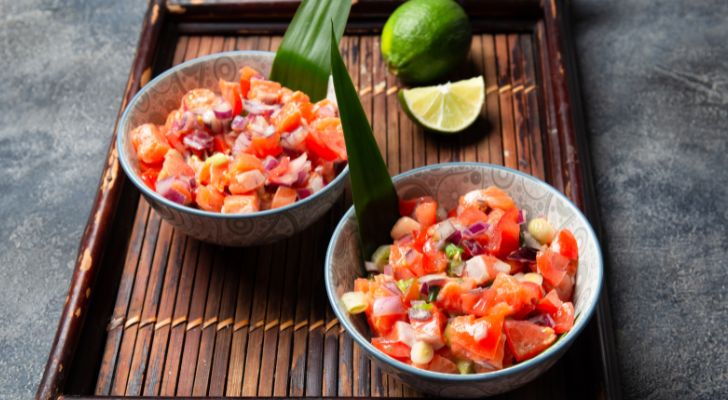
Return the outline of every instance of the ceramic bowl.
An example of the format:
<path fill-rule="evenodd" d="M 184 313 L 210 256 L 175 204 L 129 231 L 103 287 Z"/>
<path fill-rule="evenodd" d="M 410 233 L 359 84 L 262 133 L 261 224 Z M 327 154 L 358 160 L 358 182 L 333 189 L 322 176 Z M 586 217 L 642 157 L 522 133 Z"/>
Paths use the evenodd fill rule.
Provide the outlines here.
<path fill-rule="evenodd" d="M 290 236 L 304 229 L 324 214 L 342 194 L 348 172 L 348 166 L 322 190 L 307 198 L 284 207 L 247 214 L 225 214 L 205 211 L 180 205 L 161 196 L 147 187 L 139 177 L 138 160 L 130 139 L 130 133 L 134 127 L 146 122 L 163 124 L 169 112 L 178 107 L 184 94 L 191 89 L 202 87 L 218 92 L 218 79 L 236 80 L 239 69 L 247 65 L 268 76 L 275 53 L 256 51 L 235 51 L 215 54 L 194 59 L 169 69 L 144 86 L 128 105 L 117 128 L 117 146 L 119 159 L 125 173 L 161 217 L 183 233 L 204 241 L 222 245 L 235 246 L 257 245 L 274 242 Z"/>
<path fill-rule="evenodd" d="M 482 397 L 509 391 L 525 384 L 543 373 L 560 358 L 583 330 L 594 311 L 602 287 L 603 265 L 601 251 L 595 233 L 582 213 L 559 191 L 532 176 L 504 167 L 479 163 L 447 163 L 418 168 L 394 177 L 394 183 L 401 198 L 432 196 L 448 211 L 456 206 L 459 196 L 471 190 L 494 185 L 506 191 L 529 216 L 543 215 L 557 228 L 568 228 L 575 234 L 579 249 L 579 260 L 574 298 L 576 319 L 574 327 L 543 353 L 529 360 L 495 372 L 465 375 L 447 374 L 418 369 L 389 357 L 378 350 L 370 343 L 371 335 L 365 316 L 348 314 L 340 300 L 342 294 L 353 289 L 354 279 L 363 275 L 355 214 L 353 207 L 344 215 L 336 228 L 328 248 L 325 263 L 325 283 L 330 302 L 339 320 L 346 331 L 366 353 L 386 371 L 420 391 L 443 397 Z"/>

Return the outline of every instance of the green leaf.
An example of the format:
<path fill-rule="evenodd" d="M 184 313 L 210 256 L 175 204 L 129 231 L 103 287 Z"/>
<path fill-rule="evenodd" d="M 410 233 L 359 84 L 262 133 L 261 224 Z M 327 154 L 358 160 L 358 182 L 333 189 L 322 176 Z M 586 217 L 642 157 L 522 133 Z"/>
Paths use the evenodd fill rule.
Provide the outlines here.
<path fill-rule="evenodd" d="M 398 288 L 403 294 L 407 293 L 414 282 L 414 278 L 410 278 L 408 279 L 403 279 L 396 281 L 396 284 Z"/>
<path fill-rule="evenodd" d="M 276 81 L 293 90 L 299 90 L 307 94 L 313 103 L 326 97 L 330 70 L 330 47 L 331 41 L 337 45 L 343 34 L 351 6 L 351 0 L 304 0 L 298 8 L 295 15 L 286 32 L 273 62 L 270 79 Z M 332 20 L 334 25 L 335 39 L 331 39 L 328 27 Z"/>
<path fill-rule="evenodd" d="M 368 259 L 380 243 L 391 242 L 390 230 L 398 218 L 398 197 L 385 164 L 380 153 L 367 118 L 341 56 L 335 41 L 334 27 L 332 22 L 331 37 L 331 68 L 348 157 L 352 196 L 355 208 L 364 258 Z"/>

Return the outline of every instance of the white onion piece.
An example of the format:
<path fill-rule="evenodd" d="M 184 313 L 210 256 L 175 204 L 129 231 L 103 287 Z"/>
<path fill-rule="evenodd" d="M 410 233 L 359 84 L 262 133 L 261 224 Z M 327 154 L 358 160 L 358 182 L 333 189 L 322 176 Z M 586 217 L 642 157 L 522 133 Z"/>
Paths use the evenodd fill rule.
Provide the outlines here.
<path fill-rule="evenodd" d="M 490 276 L 483 256 L 476 256 L 466 261 L 465 266 L 463 271 L 463 275 L 472 279 L 476 282 L 476 284 L 480 285 L 490 280 Z"/>
<path fill-rule="evenodd" d="M 308 131 L 305 127 L 301 126 L 300 127 L 289 133 L 282 135 L 281 140 L 281 146 L 286 149 L 291 150 L 299 151 L 303 150 L 303 144 L 305 140 L 308 135 Z"/>
<path fill-rule="evenodd" d="M 397 321 L 393 327 L 394 337 L 396 341 L 403 343 L 411 347 L 416 341 L 415 336 L 415 331 L 409 323 L 402 321 Z"/>
<path fill-rule="evenodd" d="M 231 105 L 227 101 L 223 101 L 213 106 L 213 111 L 216 118 L 220 120 L 225 120 L 229 119 L 233 117 L 233 110 Z"/>
<path fill-rule="evenodd" d="M 379 297 L 374 300 L 373 307 L 372 316 L 378 317 L 392 315 L 404 314 L 406 312 L 401 300 L 399 296 L 388 296 L 386 297 Z"/>
<path fill-rule="evenodd" d="M 243 153 L 248 149 L 252 142 L 250 138 L 244 133 L 241 133 L 236 139 L 233 146 L 232 151 L 232 155 L 237 155 Z"/>

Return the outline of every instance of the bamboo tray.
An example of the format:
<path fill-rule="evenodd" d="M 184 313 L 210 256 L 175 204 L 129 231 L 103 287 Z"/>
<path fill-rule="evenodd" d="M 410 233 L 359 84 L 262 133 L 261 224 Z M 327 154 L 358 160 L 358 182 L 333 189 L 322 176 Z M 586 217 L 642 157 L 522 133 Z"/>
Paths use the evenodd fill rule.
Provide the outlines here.
<path fill-rule="evenodd" d="M 333 227 L 350 203 L 347 195 L 324 218 L 300 235 L 276 244 L 257 248 L 220 248 L 185 237 L 159 218 L 119 170 L 113 139 L 95 203 L 82 239 L 70 289 L 37 398 L 116 396 L 418 396 L 417 391 L 380 372 L 342 330 L 328 305 L 323 288 L 323 256 Z M 461 78 L 484 74 L 488 93 L 482 119 L 464 135 L 447 138 L 421 132 L 401 111 L 395 94 L 400 84 L 386 72 L 379 50 L 379 29 L 399 1 L 361 0 L 354 5 L 347 31 L 341 43 L 342 52 L 391 174 L 432 163 L 462 160 L 502 164 L 545 179 L 572 199 L 598 228 L 598 222 L 580 106 L 578 84 L 568 29 L 567 6 L 561 0 L 475 0 L 463 2 L 472 20 L 475 33 L 468 62 L 460 72 Z M 259 0 L 237 3 L 151 0 L 120 111 L 143 84 L 170 66 L 205 54 L 236 49 L 275 50 L 298 2 L 287 0 Z M 595 316 L 566 356 L 542 377 L 502 398 L 619 398 L 620 391 L 606 289 Z"/>

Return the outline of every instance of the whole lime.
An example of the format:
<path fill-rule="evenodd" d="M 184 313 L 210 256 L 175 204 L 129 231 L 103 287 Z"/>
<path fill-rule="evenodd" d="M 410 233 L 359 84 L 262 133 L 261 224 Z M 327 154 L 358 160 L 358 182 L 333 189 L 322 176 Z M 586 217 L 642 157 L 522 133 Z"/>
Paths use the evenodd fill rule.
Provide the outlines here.
<path fill-rule="evenodd" d="M 390 71 L 406 83 L 417 84 L 433 82 L 444 77 L 464 60 L 469 50 L 472 36 L 471 26 L 468 17 L 462 7 L 452 0 L 409 0 L 394 11 L 384 26 L 381 37 L 381 51 Z"/>

